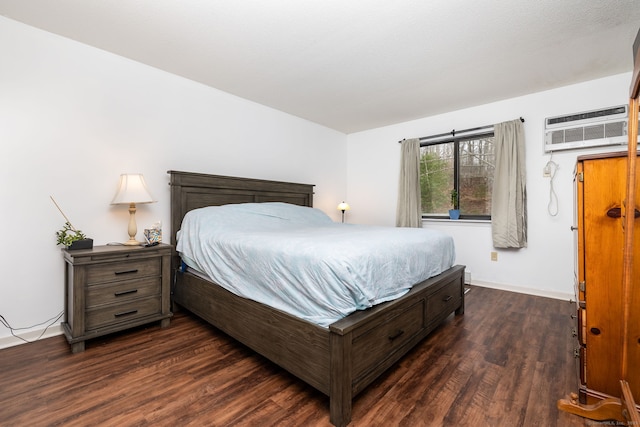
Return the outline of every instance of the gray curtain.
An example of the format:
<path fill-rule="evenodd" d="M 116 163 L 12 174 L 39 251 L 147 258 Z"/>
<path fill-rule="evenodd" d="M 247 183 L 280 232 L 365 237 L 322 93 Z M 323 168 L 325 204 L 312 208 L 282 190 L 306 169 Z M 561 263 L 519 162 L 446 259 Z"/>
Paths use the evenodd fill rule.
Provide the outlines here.
<path fill-rule="evenodd" d="M 421 218 L 422 214 L 421 209 L 420 172 L 420 146 L 418 138 L 403 140 L 401 144 L 401 161 L 399 187 L 396 217 L 396 226 L 401 227 L 407 227 L 422 228 L 422 223 Z"/>
<path fill-rule="evenodd" d="M 495 172 L 492 193 L 492 206 L 491 210 L 493 246 L 497 248 L 522 248 L 527 246 L 527 222 L 525 173 L 525 149 L 523 125 L 520 119 L 494 125 L 494 138 Z"/>

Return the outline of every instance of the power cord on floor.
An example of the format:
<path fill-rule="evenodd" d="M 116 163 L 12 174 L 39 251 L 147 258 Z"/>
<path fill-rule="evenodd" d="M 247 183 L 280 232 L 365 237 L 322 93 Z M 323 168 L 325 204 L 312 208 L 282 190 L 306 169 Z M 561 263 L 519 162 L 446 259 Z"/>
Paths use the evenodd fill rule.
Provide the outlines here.
<path fill-rule="evenodd" d="M 63 309 L 58 315 L 41 323 L 37 324 L 27 327 L 19 328 L 15 328 L 11 326 L 4 316 L 0 315 L 0 323 L 10 330 L 12 336 L 21 340 L 27 343 L 35 342 L 41 338 L 47 330 L 59 320 L 60 320 L 65 313 Z M 25 330 L 33 328 L 42 325 L 48 323 L 46 327 L 36 339 L 31 341 L 16 335 L 15 331 Z"/>

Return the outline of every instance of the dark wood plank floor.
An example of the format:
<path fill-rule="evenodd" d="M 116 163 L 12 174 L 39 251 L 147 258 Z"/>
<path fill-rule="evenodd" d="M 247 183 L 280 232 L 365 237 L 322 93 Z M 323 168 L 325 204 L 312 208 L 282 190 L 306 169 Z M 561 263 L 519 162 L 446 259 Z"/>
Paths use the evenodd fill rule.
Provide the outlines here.
<path fill-rule="evenodd" d="M 89 341 L 85 353 L 72 354 L 62 335 L 0 351 L 0 426 L 228 426 L 329 426 L 328 398 L 188 313 L 180 311 L 166 330 L 154 325 Z M 361 393 L 354 401 L 352 426 L 592 426 L 598 423 L 557 411 L 556 400 L 577 389 L 571 335 L 571 303 L 479 287 L 474 287 L 468 295 L 465 316 L 452 317 L 390 370 Z"/>

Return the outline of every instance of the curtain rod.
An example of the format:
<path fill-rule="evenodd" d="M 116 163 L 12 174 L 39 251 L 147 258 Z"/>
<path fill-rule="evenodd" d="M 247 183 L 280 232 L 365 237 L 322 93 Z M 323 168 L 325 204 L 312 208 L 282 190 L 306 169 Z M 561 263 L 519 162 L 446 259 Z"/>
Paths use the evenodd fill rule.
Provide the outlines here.
<path fill-rule="evenodd" d="M 439 134 L 422 137 L 418 138 L 420 142 L 422 142 L 431 139 L 436 139 L 442 137 L 448 136 L 455 137 L 456 133 L 467 133 L 481 130 L 490 129 L 494 127 L 493 125 L 483 126 L 479 127 L 466 129 L 458 131 L 454 129 L 450 132 Z M 525 119 L 523 117 L 519 117 L 520 121 L 524 123 Z M 403 140 L 397 142 L 402 143 Z"/>

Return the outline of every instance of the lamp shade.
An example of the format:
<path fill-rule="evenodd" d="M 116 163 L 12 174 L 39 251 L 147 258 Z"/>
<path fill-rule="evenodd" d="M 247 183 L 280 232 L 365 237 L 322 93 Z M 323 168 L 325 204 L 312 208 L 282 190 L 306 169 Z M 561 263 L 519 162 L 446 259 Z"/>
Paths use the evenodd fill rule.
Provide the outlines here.
<path fill-rule="evenodd" d="M 345 203 L 344 201 L 338 205 L 337 208 L 339 210 L 343 211 L 350 210 L 350 207 L 348 203 Z"/>
<path fill-rule="evenodd" d="M 150 203 L 155 202 L 146 185 L 142 174 L 121 174 L 117 192 L 111 203 L 112 204 Z"/>

